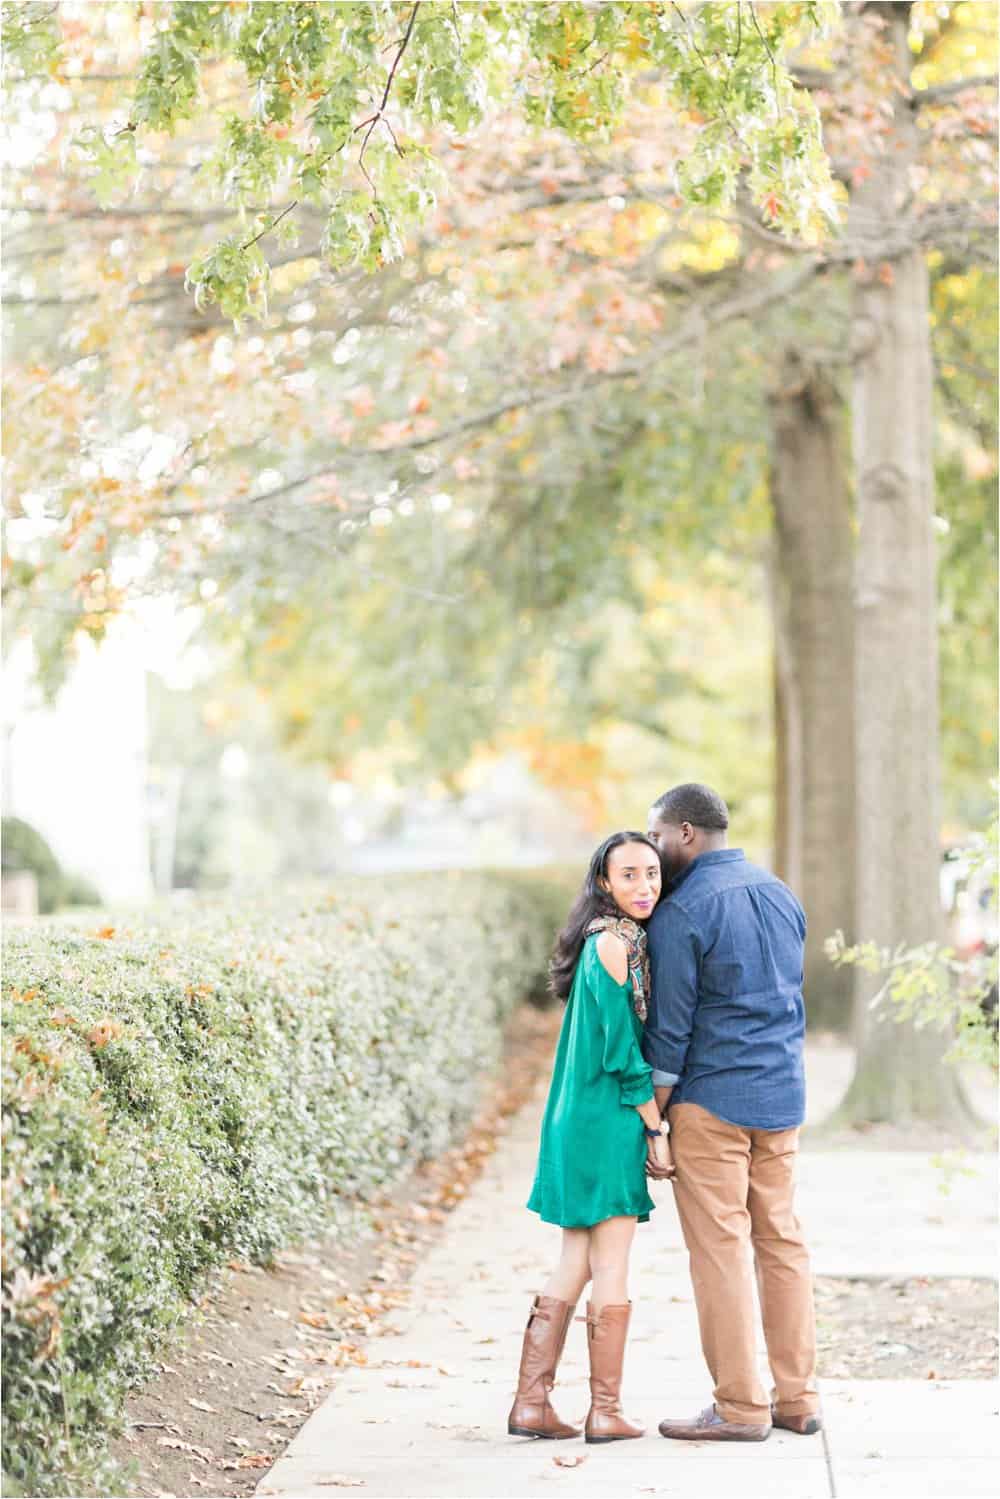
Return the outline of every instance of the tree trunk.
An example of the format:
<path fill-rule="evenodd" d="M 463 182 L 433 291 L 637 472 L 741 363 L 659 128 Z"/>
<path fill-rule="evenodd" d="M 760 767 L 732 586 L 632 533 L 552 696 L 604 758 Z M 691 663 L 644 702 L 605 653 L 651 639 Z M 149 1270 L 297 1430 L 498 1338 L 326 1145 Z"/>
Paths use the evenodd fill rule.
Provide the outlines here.
<path fill-rule="evenodd" d="M 774 795 L 772 867 L 779 878 L 795 890 L 801 887 L 800 853 L 801 845 L 798 824 L 801 801 L 799 782 L 802 755 L 794 733 L 797 721 L 793 713 L 789 629 L 783 606 L 785 594 L 779 587 L 777 545 L 773 549 L 770 584 L 773 638 L 773 662 L 772 671 L 774 743 Z"/>
<path fill-rule="evenodd" d="M 850 1028 L 853 985 L 850 971 L 833 967 L 824 953 L 824 942 L 839 928 L 851 939 L 854 930 L 855 846 L 853 599 L 854 541 L 849 490 L 845 470 L 841 404 L 830 382 L 791 351 L 784 358 L 779 385 L 771 393 L 772 431 L 772 497 L 775 519 L 774 601 L 776 682 L 776 827 L 782 832 L 782 875 L 801 897 L 809 925 L 805 962 L 805 999 L 810 1025 L 845 1030 Z"/>
<path fill-rule="evenodd" d="M 889 947 L 926 941 L 940 936 L 937 620 L 932 449 L 932 370 L 928 274 L 923 253 L 910 250 L 888 261 L 882 249 L 908 196 L 907 169 L 916 152 L 916 123 L 907 101 L 910 60 L 907 38 L 910 4 L 877 4 L 864 7 L 883 16 L 900 84 L 892 132 L 869 180 L 851 194 L 851 236 L 867 243 L 862 266 L 855 273 L 852 320 L 853 384 L 852 413 L 858 535 L 856 575 L 855 694 L 857 757 L 857 900 L 854 935 Z M 901 1121 L 916 1118 L 961 1124 L 967 1117 L 957 1076 L 941 1059 L 947 1041 L 936 1032 L 880 1021 L 868 1008 L 877 980 L 858 974 L 856 1001 L 857 1070 L 840 1113 L 846 1121 Z"/>

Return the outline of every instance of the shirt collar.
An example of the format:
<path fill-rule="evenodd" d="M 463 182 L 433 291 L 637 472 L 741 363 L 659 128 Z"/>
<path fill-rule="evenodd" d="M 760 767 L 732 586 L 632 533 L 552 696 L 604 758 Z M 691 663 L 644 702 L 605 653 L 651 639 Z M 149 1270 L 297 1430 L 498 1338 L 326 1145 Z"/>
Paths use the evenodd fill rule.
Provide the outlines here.
<path fill-rule="evenodd" d="M 682 873 L 675 877 L 669 885 L 669 893 L 674 893 L 696 868 L 712 865 L 743 860 L 745 856 L 741 848 L 727 848 L 709 850 L 698 856 L 689 863 Z"/>

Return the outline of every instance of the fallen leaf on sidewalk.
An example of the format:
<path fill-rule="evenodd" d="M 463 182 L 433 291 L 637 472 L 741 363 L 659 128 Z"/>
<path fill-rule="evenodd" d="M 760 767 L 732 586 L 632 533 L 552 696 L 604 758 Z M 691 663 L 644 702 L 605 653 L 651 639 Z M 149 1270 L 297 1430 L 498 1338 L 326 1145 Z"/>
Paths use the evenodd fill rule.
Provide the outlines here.
<path fill-rule="evenodd" d="M 213 1460 L 213 1454 L 209 1451 L 179 1439 L 170 1437 L 160 1437 L 157 1441 L 158 1446 L 191 1454 L 206 1463 Z"/>
<path fill-rule="evenodd" d="M 274 1454 L 257 1452 L 248 1454 L 235 1460 L 230 1460 L 220 1465 L 223 1471 L 235 1471 L 249 1469 L 270 1468 L 274 1463 Z"/>
<path fill-rule="evenodd" d="M 587 1461 L 587 1455 L 577 1455 L 573 1456 L 555 1456 L 552 1460 L 556 1466 L 571 1468 L 579 1466 Z"/>
<path fill-rule="evenodd" d="M 301 1423 L 302 1417 L 302 1412 L 297 1410 L 282 1410 L 271 1414 L 268 1419 L 272 1425 L 280 1427 L 285 1427 Z"/>

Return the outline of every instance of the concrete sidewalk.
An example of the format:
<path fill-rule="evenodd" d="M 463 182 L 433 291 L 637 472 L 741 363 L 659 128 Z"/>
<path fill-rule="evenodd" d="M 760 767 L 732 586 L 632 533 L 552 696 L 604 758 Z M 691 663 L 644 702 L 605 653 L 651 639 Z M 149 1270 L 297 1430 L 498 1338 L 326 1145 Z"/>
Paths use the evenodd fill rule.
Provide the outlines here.
<path fill-rule="evenodd" d="M 607 1446 L 511 1439 L 505 1429 L 527 1310 L 555 1255 L 559 1230 L 543 1225 L 522 1207 L 532 1176 L 543 1093 L 511 1123 L 504 1141 L 414 1278 L 409 1306 L 394 1314 L 392 1334 L 369 1344 L 369 1367 L 349 1370 L 258 1487 L 260 1495 L 328 1496 L 339 1487 L 359 1486 L 373 1499 L 507 1499 L 558 1493 L 604 1499 L 645 1494 L 683 1495 L 695 1499 L 804 1499 L 991 1495 L 996 1492 L 1000 1434 L 993 1382 L 824 1381 L 826 1432 L 811 1439 L 776 1431 L 765 1445 L 735 1446 L 665 1442 L 656 1432 L 659 1418 L 694 1413 L 712 1398 L 700 1352 L 686 1261 L 669 1186 L 654 1189 L 660 1208 L 638 1234 L 631 1281 L 635 1306 L 624 1384 L 624 1409 L 648 1428 L 646 1438 Z M 933 1169 L 924 1155 L 816 1151 L 802 1157 L 800 1204 L 820 1275 L 993 1274 L 996 1268 L 995 1162 L 972 1156 L 964 1164 L 977 1174 L 956 1178 L 950 1198 L 940 1198 Z M 584 1326 L 572 1327 L 554 1403 L 565 1419 L 582 1421 L 588 1402 Z"/>

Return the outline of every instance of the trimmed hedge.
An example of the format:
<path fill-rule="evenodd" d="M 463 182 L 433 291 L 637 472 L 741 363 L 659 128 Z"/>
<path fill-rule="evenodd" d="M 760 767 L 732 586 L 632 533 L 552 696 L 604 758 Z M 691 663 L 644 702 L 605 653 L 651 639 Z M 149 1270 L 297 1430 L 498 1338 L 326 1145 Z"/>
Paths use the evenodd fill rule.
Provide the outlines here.
<path fill-rule="evenodd" d="M 566 891 L 530 877 L 462 873 L 355 883 L 350 895 L 308 892 L 251 904 L 202 903 L 191 914 L 125 918 L 91 934 L 53 923 L 12 931 L 7 939 L 3 1013 L 5 1476 L 22 1492 L 41 1495 L 109 1491 L 115 1480 L 103 1454 L 128 1389 L 150 1372 L 152 1354 L 197 1294 L 206 1272 L 233 1257 L 265 1263 L 275 1250 L 317 1229 L 349 1232 L 365 1201 L 445 1146 L 475 1111 L 482 1073 L 497 1065 L 504 1020 L 518 1000 L 539 990 Z"/>

